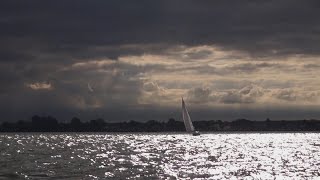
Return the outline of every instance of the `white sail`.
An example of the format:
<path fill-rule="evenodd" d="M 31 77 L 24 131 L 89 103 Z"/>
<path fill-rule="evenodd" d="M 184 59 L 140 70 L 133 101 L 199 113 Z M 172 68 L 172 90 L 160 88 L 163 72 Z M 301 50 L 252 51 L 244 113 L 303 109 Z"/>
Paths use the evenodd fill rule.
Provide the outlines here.
<path fill-rule="evenodd" d="M 191 119 L 188 112 L 184 101 L 182 97 L 182 116 L 185 126 L 187 132 L 194 132 L 194 127 L 192 123 Z"/>

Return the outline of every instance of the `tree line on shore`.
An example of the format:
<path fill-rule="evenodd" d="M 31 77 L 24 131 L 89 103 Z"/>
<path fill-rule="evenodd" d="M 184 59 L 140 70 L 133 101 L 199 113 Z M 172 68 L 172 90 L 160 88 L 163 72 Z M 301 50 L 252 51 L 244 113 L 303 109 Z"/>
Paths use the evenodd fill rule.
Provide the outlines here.
<path fill-rule="evenodd" d="M 72 118 L 70 122 L 66 123 L 60 122 L 55 118 L 51 116 L 40 116 L 36 115 L 32 117 L 31 121 L 20 120 L 16 122 L 5 122 L 0 125 L 0 132 L 180 132 L 186 130 L 182 121 L 178 121 L 172 118 L 165 122 L 161 122 L 154 120 L 150 120 L 145 122 L 141 122 L 132 120 L 128 122 L 107 122 L 102 119 L 96 119 L 85 122 L 83 122 L 77 117 Z M 233 121 L 210 120 L 202 121 L 194 121 L 193 123 L 196 129 L 202 131 L 320 131 L 320 121 L 312 119 L 310 120 L 296 120 L 292 121 L 280 120 L 275 121 L 268 119 L 264 121 L 253 121 L 245 119 L 238 119 Z"/>

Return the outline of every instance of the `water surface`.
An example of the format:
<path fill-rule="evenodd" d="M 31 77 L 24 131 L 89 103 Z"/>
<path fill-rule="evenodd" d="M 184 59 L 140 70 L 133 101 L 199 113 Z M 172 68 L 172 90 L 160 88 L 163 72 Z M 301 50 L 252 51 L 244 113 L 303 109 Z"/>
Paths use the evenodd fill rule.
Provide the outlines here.
<path fill-rule="evenodd" d="M 167 134 L 163 133 L 155 134 L 115 134 L 93 133 L 34 133 L 8 134 L 1 133 L 0 138 L 0 179 L 93 179 L 260 179 L 312 179 L 320 176 L 320 133 L 236 133 L 204 134 L 200 136 L 192 136 L 188 134 Z"/>

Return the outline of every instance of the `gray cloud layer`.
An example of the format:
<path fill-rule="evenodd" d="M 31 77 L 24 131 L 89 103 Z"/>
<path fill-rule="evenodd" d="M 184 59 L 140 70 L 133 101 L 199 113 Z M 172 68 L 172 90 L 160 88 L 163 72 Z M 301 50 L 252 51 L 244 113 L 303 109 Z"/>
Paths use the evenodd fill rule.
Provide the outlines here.
<path fill-rule="evenodd" d="M 173 0 L 128 2 L 118 1 L 93 2 L 84 0 L 74 1 L 52 2 L 37 0 L 25 2 L 13 0 L 1 1 L 0 37 L 1 41 L 1 60 L 22 60 L 35 59 L 33 53 L 46 53 L 63 56 L 68 55 L 79 58 L 86 58 L 94 56 L 107 56 L 112 58 L 129 53 L 142 53 L 146 49 L 107 49 L 103 51 L 93 48 L 99 46 L 113 46 L 127 44 L 180 44 L 191 45 L 214 44 L 227 48 L 244 50 L 254 54 L 268 55 L 273 54 L 286 54 L 290 53 L 319 54 L 319 37 L 320 29 L 318 21 L 320 3 L 315 0 L 302 1 L 298 0 L 266 1 L 253 1 L 249 0 L 231 1 L 177 1 Z M 158 51 L 162 49 L 152 49 Z"/>
<path fill-rule="evenodd" d="M 123 1 L 119 0 L 103 1 L 53 1 L 33 0 L 29 1 L 5 0 L 0 2 L 0 107 L 0 111 L 6 120 L 24 118 L 35 113 L 49 113 L 63 117 L 75 115 L 86 117 L 102 116 L 112 119 L 124 120 L 130 117 L 145 119 L 156 110 L 157 117 L 173 116 L 171 107 L 182 94 L 189 97 L 190 103 L 200 105 L 213 103 L 225 105 L 243 104 L 247 105 L 272 100 L 282 102 L 311 102 L 316 105 L 315 101 L 320 96 L 317 90 L 319 86 L 314 77 L 319 70 L 318 62 L 320 49 L 320 24 L 318 18 L 320 14 L 320 3 L 315 0 L 299 1 L 301 0 L 263 1 L 242 0 L 234 1 L 224 0 L 212 1 L 208 0 L 194 1 L 190 0 L 182 1 L 171 0 L 157 1 Z M 213 111 L 211 105 L 198 110 L 199 114 L 218 114 L 220 118 L 231 107 L 219 108 Z M 275 113 L 274 117 L 279 117 L 288 112 L 300 112 L 301 118 L 305 111 L 290 107 L 284 108 L 281 104 L 281 113 Z M 297 64 L 298 60 L 289 58 L 297 56 L 306 63 Z M 89 92 L 87 86 L 89 82 L 95 92 Z M 302 83 L 307 89 L 298 88 Z M 281 73 L 280 78 L 276 77 L 276 73 Z M 257 109 L 254 116 L 258 117 Z"/>

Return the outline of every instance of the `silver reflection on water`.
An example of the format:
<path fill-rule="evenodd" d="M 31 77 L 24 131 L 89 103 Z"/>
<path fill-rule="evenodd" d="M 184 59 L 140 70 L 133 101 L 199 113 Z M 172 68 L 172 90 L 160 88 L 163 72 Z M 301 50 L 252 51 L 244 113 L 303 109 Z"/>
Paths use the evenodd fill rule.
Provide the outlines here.
<path fill-rule="evenodd" d="M 258 133 L 238 134 L 234 133 L 204 134 L 195 137 L 188 134 L 95 134 L 79 134 L 75 133 L 65 134 L 52 134 L 48 133 L 40 134 L 27 134 L 0 134 L 0 179 L 16 178 L 37 179 L 55 178 L 60 179 L 159 179 L 268 179 L 302 179 L 320 176 L 320 135 L 316 133 Z"/>

